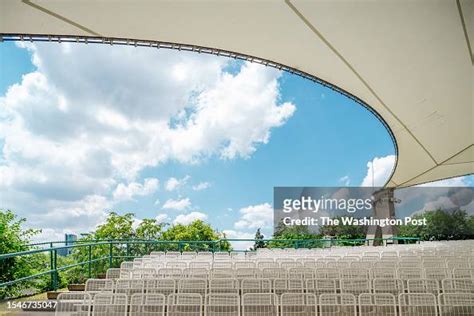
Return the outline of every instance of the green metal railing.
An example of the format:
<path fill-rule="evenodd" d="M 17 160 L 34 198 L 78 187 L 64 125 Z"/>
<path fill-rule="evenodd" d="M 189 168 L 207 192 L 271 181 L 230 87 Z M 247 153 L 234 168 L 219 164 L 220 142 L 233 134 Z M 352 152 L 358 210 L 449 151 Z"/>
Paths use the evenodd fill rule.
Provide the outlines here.
<path fill-rule="evenodd" d="M 121 240 L 88 240 L 68 241 L 71 245 L 54 246 L 58 244 L 65 244 L 65 241 L 55 241 L 31 244 L 28 246 L 37 248 L 20 252 L 0 254 L 0 263 L 5 260 L 15 260 L 26 256 L 43 253 L 49 253 L 49 270 L 44 271 L 39 273 L 0 283 L 0 288 L 10 286 L 30 280 L 36 279 L 49 274 L 51 283 L 50 289 L 54 290 L 58 290 L 58 273 L 75 267 L 87 265 L 87 274 L 90 279 L 92 276 L 92 265 L 102 261 L 106 261 L 109 268 L 114 267 L 114 258 L 118 262 L 117 267 L 123 260 L 142 256 L 153 251 L 204 251 L 217 252 L 226 251 L 224 246 L 234 242 L 250 242 L 259 243 L 271 248 L 326 248 L 336 246 L 349 246 L 368 245 L 372 242 L 377 242 L 384 246 L 395 241 L 406 243 L 419 243 L 420 238 L 394 237 L 390 238 L 362 239 L 299 239 L 295 240 L 289 239 L 223 239 L 208 241 L 170 241 L 137 239 Z M 62 266 L 58 266 L 58 255 L 60 250 L 71 249 L 83 249 L 85 248 L 87 252 L 87 260 Z M 107 249 L 106 254 L 94 257 L 94 249 L 104 246 Z M 233 250 L 231 251 L 247 252 L 251 250 Z M 49 247 L 39 248 L 41 246 L 47 246 Z"/>

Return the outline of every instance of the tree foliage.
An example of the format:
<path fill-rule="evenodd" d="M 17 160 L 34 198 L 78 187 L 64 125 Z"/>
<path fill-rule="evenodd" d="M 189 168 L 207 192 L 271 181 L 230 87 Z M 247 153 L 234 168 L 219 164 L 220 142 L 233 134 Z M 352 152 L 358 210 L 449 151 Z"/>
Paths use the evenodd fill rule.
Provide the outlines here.
<path fill-rule="evenodd" d="M 255 238 L 254 236 L 255 242 L 253 247 L 253 251 L 254 250 L 261 248 L 265 248 L 266 246 L 264 240 L 263 242 L 264 236 L 261 232 L 261 230 L 262 229 L 258 228 L 255 234 Z"/>
<path fill-rule="evenodd" d="M 190 251 L 217 250 L 228 251 L 232 248 L 226 240 L 219 243 L 207 243 L 202 241 L 214 241 L 225 237 L 225 235 L 215 230 L 208 224 L 199 219 L 187 225 L 179 224 L 169 226 L 165 229 L 168 224 L 159 223 L 154 219 L 144 219 L 135 228 L 133 212 L 121 215 L 111 211 L 104 223 L 98 226 L 96 230 L 84 236 L 78 241 L 77 245 L 85 245 L 72 248 L 72 254 L 66 257 L 58 256 L 58 267 L 62 267 L 76 263 L 84 263 L 73 268 L 58 272 L 58 286 L 63 287 L 71 283 L 83 283 L 89 276 L 94 277 L 98 274 L 105 272 L 110 265 L 109 260 L 110 250 L 115 258 L 112 263 L 113 266 L 119 266 L 121 261 L 130 260 L 134 257 L 147 254 L 154 250 L 173 250 Z M 28 246 L 32 237 L 39 233 L 39 230 L 21 228 L 26 219 L 19 219 L 10 211 L 0 210 L 0 253 L 9 253 L 25 251 L 33 248 Z M 49 251 L 20 257 L 10 258 L 0 261 L 0 283 L 5 282 L 47 271 L 51 269 Z M 42 291 L 51 287 L 50 274 L 29 281 L 7 287 L 0 290 L 0 298 L 18 296 L 27 288 L 32 288 Z M 111 239 L 118 240 L 129 240 L 130 242 L 116 242 L 111 246 L 106 242 Z M 91 258 L 99 260 L 92 263 L 90 267 L 91 276 L 89 274 L 89 249 Z M 150 242 L 146 243 L 141 242 L 136 239 L 162 241 L 163 243 Z M 175 241 L 175 243 L 167 243 L 163 241 Z"/>
<path fill-rule="evenodd" d="M 25 222 L 25 218 L 18 218 L 14 213 L 9 210 L 0 210 L 0 253 L 4 254 L 29 250 L 28 244 L 31 238 L 41 231 L 32 229 L 23 229 L 21 225 Z M 28 276 L 34 274 L 43 265 L 41 253 L 22 257 L 8 258 L 0 261 L 0 283 Z M 32 281 L 5 287 L 0 289 L 0 299 L 9 296 L 14 296 L 20 294 L 21 287 L 22 288 L 34 285 Z"/>
<path fill-rule="evenodd" d="M 456 210 L 452 212 L 448 212 L 441 210 L 436 210 L 434 211 L 429 211 L 422 214 L 418 214 L 412 217 L 414 219 L 419 219 L 426 218 L 427 225 L 423 226 L 405 225 L 399 227 L 399 237 L 418 237 L 424 240 L 449 240 L 472 239 L 474 238 L 474 216 L 469 216 L 465 210 Z"/>
<path fill-rule="evenodd" d="M 367 226 L 353 225 L 343 225 L 342 222 L 341 217 L 335 217 L 335 219 L 339 219 L 339 225 L 325 225 L 320 227 L 320 233 L 325 236 L 334 237 L 337 239 L 365 239 L 367 232 Z"/>
<path fill-rule="evenodd" d="M 217 240 L 225 237 L 224 235 L 216 231 L 208 224 L 200 220 L 196 220 L 187 225 L 177 224 L 170 227 L 165 231 L 163 233 L 160 239 L 170 241 L 208 241 Z M 191 250 L 195 251 L 196 250 L 211 250 L 214 244 L 206 243 L 191 243 L 181 243 L 181 250 L 187 251 Z M 229 251 L 231 248 L 229 243 L 224 241 L 219 244 L 219 250 L 225 251 Z M 173 247 L 179 247 L 179 243 L 175 243 Z"/>
<path fill-rule="evenodd" d="M 295 247 L 312 248 L 321 247 L 321 243 L 318 239 L 322 237 L 318 234 L 314 234 L 310 233 L 307 226 L 288 226 L 280 222 L 275 229 L 273 237 L 274 239 L 285 240 L 291 240 L 289 241 L 272 241 L 268 243 L 268 248 L 278 248 Z"/>

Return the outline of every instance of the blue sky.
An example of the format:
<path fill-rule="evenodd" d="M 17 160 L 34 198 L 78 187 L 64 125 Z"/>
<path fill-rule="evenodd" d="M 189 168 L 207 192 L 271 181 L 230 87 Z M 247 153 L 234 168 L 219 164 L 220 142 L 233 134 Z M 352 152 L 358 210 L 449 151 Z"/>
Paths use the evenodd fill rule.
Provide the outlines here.
<path fill-rule="evenodd" d="M 390 137 L 380 122 L 366 109 L 334 91 L 296 76 L 261 66 L 232 61 L 219 57 L 127 47 L 107 47 L 64 44 L 27 44 L 1 43 L 0 48 L 1 67 L 0 86 L 0 175 L 0 193 L 5 204 L 0 207 L 12 209 L 29 220 L 30 225 L 44 229 L 43 239 L 59 238 L 64 232 L 81 232 L 92 228 L 103 220 L 106 210 L 135 213 L 137 220 L 156 217 L 165 222 L 188 222 L 194 218 L 202 218 L 231 237 L 251 237 L 259 226 L 268 235 L 272 233 L 271 206 L 274 186 L 358 186 L 368 181 L 368 163 L 375 159 L 376 184 L 382 185 L 390 173 L 394 158 L 394 149 Z"/>

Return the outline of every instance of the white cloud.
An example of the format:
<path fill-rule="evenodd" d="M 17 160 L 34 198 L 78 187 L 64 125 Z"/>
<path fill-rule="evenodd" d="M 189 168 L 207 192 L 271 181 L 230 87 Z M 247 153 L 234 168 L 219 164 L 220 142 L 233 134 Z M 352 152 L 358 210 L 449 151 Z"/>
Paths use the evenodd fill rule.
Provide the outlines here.
<path fill-rule="evenodd" d="M 160 214 L 156 216 L 155 219 L 158 223 L 162 223 L 166 222 L 169 218 L 170 217 L 166 214 Z"/>
<path fill-rule="evenodd" d="M 224 230 L 223 232 L 228 239 L 252 239 L 256 236 L 255 235 L 254 233 L 245 232 L 232 230 Z M 230 242 L 234 250 L 247 250 L 251 247 L 253 247 L 254 243 L 253 241 L 232 241 Z"/>
<path fill-rule="evenodd" d="M 447 196 L 442 195 L 434 199 L 428 200 L 423 206 L 423 207 L 418 210 L 413 212 L 411 216 L 422 214 L 428 211 L 432 211 L 442 209 L 440 210 L 448 211 L 460 209 L 466 211 L 470 215 L 474 215 L 474 201 L 471 201 L 469 204 L 460 206 L 456 204 Z"/>
<path fill-rule="evenodd" d="M 420 187 L 463 187 L 470 186 L 469 179 L 471 178 L 468 176 L 462 176 L 460 177 L 446 179 L 418 185 Z"/>
<path fill-rule="evenodd" d="M 38 235 L 34 236 L 33 241 L 34 242 L 40 242 L 57 241 L 61 241 L 65 240 L 65 234 L 63 230 L 57 229 L 57 230 L 49 228 L 45 228 L 47 229 L 42 229 L 42 230 Z M 57 245 L 55 246 L 59 246 L 61 245 Z"/>
<path fill-rule="evenodd" d="M 127 185 L 120 183 L 117 187 L 113 193 L 114 200 L 121 201 L 133 200 L 134 196 L 145 196 L 154 193 L 159 188 L 159 183 L 158 179 L 154 178 L 146 178 L 142 184 L 135 182 L 130 183 Z"/>
<path fill-rule="evenodd" d="M 371 161 L 367 162 L 367 173 L 362 182 L 361 186 L 367 187 L 376 186 L 382 186 L 386 183 L 390 176 L 394 166 L 395 162 L 395 155 L 389 155 L 384 157 L 376 157 Z"/>
<path fill-rule="evenodd" d="M 348 186 L 350 185 L 350 181 L 351 181 L 350 177 L 346 175 L 346 176 L 341 177 L 339 180 L 339 182 L 343 184 L 344 186 Z"/>
<path fill-rule="evenodd" d="M 208 182 L 201 182 L 196 185 L 195 185 L 192 187 L 194 191 L 201 191 L 206 189 L 210 187 L 210 183 Z"/>
<path fill-rule="evenodd" d="M 234 225 L 236 229 L 255 228 L 265 228 L 271 226 L 273 223 L 273 210 L 272 206 L 268 203 L 250 206 L 240 209 L 241 217 Z"/>
<path fill-rule="evenodd" d="M 113 204 L 103 196 L 91 195 L 77 201 L 66 202 L 62 201 L 47 201 L 47 205 L 41 206 L 49 210 L 43 212 L 36 212 L 29 214 L 19 214 L 27 217 L 27 226 L 45 229 L 49 228 L 59 232 L 65 231 L 75 233 L 86 233 L 94 229 L 99 224 L 104 222 L 107 216 L 107 211 Z"/>
<path fill-rule="evenodd" d="M 187 225 L 191 223 L 196 220 L 205 220 L 209 217 L 205 214 L 200 212 L 192 212 L 188 214 L 182 214 L 177 216 L 173 222 L 173 224 L 180 224 Z"/>
<path fill-rule="evenodd" d="M 178 179 L 174 177 L 169 178 L 166 183 L 165 185 L 165 189 L 168 191 L 173 191 L 186 185 L 191 176 L 187 175 L 186 176 L 180 179 Z"/>
<path fill-rule="evenodd" d="M 28 48 L 37 70 L 23 76 L 21 82 L 10 87 L 5 95 L 0 98 L 0 139 L 3 144 L 0 171 L 0 193 L 4 206 L 12 209 L 39 227 L 56 229 L 76 225 L 79 232 L 92 228 L 100 221 L 117 200 L 129 200 L 148 192 L 146 186 L 139 177 L 141 171 L 146 168 L 159 166 L 169 161 L 181 163 L 196 163 L 210 156 L 217 156 L 224 159 L 247 158 L 262 144 L 269 142 L 271 130 L 285 123 L 295 111 L 295 105 L 280 101 L 278 80 L 282 72 L 246 62 L 236 74 L 226 73 L 227 59 L 189 53 L 128 47 L 98 45 L 37 43 L 20 45 Z"/>
<path fill-rule="evenodd" d="M 168 199 L 163 205 L 163 209 L 167 209 L 171 210 L 182 211 L 189 209 L 191 206 L 191 202 L 189 198 L 183 198 L 181 199 L 176 200 L 172 199 Z"/>
<path fill-rule="evenodd" d="M 155 206 L 158 206 L 160 204 L 160 200 L 158 199 L 156 199 L 154 203 Z"/>

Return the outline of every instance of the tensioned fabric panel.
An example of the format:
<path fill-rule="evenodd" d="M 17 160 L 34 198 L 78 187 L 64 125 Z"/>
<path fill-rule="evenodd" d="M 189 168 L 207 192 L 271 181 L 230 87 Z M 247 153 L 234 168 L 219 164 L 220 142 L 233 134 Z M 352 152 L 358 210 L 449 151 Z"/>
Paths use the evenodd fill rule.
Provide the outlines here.
<path fill-rule="evenodd" d="M 436 0 L 404 1 L 386 0 L 364 1 L 287 0 L 271 1 L 97 1 L 7 0 L 0 2 L 0 31 L 6 39 L 8 34 L 38 34 L 124 38 L 189 44 L 231 51 L 270 60 L 293 68 L 323 80 L 356 97 L 379 114 L 395 138 L 398 157 L 396 167 L 386 186 L 408 186 L 450 177 L 474 173 L 473 126 L 473 105 L 474 73 L 472 47 L 474 40 L 474 0 Z"/>

